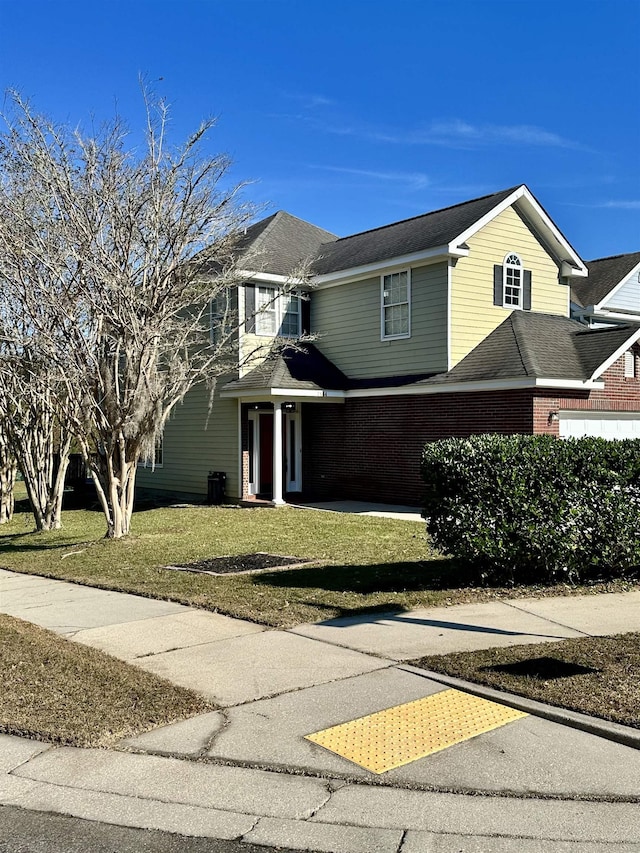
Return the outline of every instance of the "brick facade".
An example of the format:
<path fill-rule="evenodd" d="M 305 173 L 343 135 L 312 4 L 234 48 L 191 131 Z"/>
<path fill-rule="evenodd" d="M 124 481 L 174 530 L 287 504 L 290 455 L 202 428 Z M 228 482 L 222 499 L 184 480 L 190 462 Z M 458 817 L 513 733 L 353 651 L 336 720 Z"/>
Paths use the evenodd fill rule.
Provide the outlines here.
<path fill-rule="evenodd" d="M 419 504 L 421 496 L 420 463 L 421 449 L 426 442 L 452 436 L 462 437 L 482 433 L 522 434 L 543 433 L 558 434 L 558 422 L 549 418 L 550 413 L 565 410 L 638 412 L 640 418 L 640 379 L 624 378 L 622 358 L 604 372 L 604 390 L 552 392 L 542 389 L 426 395 L 350 398 L 343 404 L 322 405 L 306 404 L 302 407 L 303 442 L 303 494 L 308 500 L 349 499 L 414 504 Z"/>

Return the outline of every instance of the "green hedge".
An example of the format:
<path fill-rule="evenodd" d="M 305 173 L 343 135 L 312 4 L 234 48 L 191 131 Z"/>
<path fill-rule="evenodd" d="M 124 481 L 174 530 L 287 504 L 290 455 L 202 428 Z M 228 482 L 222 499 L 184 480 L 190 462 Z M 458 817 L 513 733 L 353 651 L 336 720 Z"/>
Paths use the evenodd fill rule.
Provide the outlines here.
<path fill-rule="evenodd" d="M 427 444 L 422 457 L 422 476 L 426 484 L 425 509 L 428 531 L 436 547 L 474 567 L 482 581 L 507 584 L 523 583 L 582 582 L 597 577 L 620 577 L 640 567 L 640 440 L 609 441 L 593 438 L 559 440 L 549 436 L 523 436 L 481 435 L 463 439 L 448 439 Z"/>

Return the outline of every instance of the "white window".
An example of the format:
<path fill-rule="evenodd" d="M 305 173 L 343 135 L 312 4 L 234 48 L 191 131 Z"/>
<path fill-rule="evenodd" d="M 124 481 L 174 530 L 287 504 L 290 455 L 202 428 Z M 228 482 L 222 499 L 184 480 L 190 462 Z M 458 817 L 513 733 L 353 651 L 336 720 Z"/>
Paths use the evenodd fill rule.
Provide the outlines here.
<path fill-rule="evenodd" d="M 510 253 L 505 258 L 503 266 L 503 305 L 506 307 L 517 308 L 521 308 L 523 304 L 523 271 L 521 259 L 515 253 Z"/>
<path fill-rule="evenodd" d="M 256 304 L 255 331 L 257 335 L 270 336 L 278 336 L 296 338 L 301 335 L 301 319 L 300 296 L 296 293 L 280 294 L 275 288 L 259 286 L 256 289 Z"/>
<path fill-rule="evenodd" d="M 381 276 L 381 339 L 405 338 L 410 337 L 410 274 L 408 269 L 400 272 Z"/>
<path fill-rule="evenodd" d="M 299 295 L 295 294 L 287 294 L 279 297 L 278 301 L 281 307 L 280 336 L 298 338 L 301 333 L 301 322 L 300 299 Z"/>

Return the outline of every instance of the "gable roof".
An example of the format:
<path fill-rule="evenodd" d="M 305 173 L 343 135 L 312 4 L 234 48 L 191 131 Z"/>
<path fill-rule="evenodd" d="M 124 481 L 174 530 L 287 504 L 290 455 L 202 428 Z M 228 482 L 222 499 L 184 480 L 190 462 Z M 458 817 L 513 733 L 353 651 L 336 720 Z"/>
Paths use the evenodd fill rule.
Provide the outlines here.
<path fill-rule="evenodd" d="M 411 262 L 438 255 L 464 256 L 470 251 L 465 241 L 494 217 L 511 205 L 531 228 L 536 229 L 547 248 L 562 266 L 561 275 L 582 276 L 587 275 L 584 263 L 525 185 L 511 188 L 397 222 L 341 238 L 304 220 L 299 219 L 284 211 L 279 211 L 247 228 L 236 243 L 236 259 L 248 275 L 289 276 L 306 263 L 310 261 L 310 271 L 321 279 L 320 286 L 330 280 L 344 279 L 344 274 L 357 269 L 360 273 L 368 266 L 374 267 L 399 259 Z"/>
<path fill-rule="evenodd" d="M 285 211 L 280 211 L 248 227 L 237 243 L 236 254 L 242 266 L 251 271 L 287 276 L 296 271 L 303 263 L 316 256 L 321 246 L 337 239 L 335 235 L 310 223 L 293 216 Z"/>
<path fill-rule="evenodd" d="M 571 287 L 572 300 L 582 308 L 601 303 L 623 280 L 640 262 L 640 252 L 636 252 L 597 259 L 586 262 L 589 274 L 586 280 L 573 283 Z"/>
<path fill-rule="evenodd" d="M 313 265 L 313 270 L 317 275 L 348 269 L 442 246 L 450 243 L 517 190 L 518 186 L 506 190 L 377 228 L 335 240 L 322 246 L 319 256 Z"/>
<path fill-rule="evenodd" d="M 435 376 L 417 384 L 429 385 L 517 378 L 573 380 L 586 381 L 597 377 L 610 358 L 633 342 L 634 337 L 640 334 L 640 326 L 631 324 L 598 329 L 587 329 L 580 323 L 562 316 L 516 310 L 449 372 Z"/>

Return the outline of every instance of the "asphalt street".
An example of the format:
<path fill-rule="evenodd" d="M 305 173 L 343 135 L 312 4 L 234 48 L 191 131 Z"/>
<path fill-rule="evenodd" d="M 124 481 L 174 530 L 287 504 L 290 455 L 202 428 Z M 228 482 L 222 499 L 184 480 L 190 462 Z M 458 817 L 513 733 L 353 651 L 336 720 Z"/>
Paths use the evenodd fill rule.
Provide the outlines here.
<path fill-rule="evenodd" d="M 104 823 L 79 819 L 64 815 L 25 810 L 10 806 L 0 806 L 0 853 L 265 853 L 267 848 L 234 841 L 228 841 L 209 838 L 189 837 L 153 830 L 122 827 Z M 290 848 L 268 848 L 287 853 L 298 853 Z"/>

